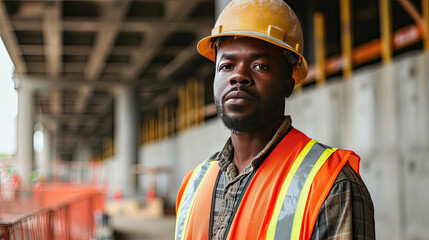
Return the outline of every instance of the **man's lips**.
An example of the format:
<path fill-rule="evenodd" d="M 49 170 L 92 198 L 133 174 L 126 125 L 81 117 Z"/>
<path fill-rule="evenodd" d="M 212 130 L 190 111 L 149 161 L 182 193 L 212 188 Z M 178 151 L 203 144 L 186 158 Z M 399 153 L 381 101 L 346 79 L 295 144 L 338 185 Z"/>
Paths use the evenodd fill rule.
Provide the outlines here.
<path fill-rule="evenodd" d="M 237 104 L 250 102 L 255 100 L 255 98 L 253 96 L 246 92 L 239 90 L 235 90 L 233 91 L 232 91 L 225 96 L 224 101 L 226 103 L 230 103 Z"/>

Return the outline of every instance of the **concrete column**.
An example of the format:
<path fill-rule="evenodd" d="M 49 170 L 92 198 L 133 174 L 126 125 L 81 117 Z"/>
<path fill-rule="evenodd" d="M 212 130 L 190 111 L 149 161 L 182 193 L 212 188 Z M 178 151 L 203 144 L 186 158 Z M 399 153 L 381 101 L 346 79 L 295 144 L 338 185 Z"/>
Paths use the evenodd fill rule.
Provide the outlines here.
<path fill-rule="evenodd" d="M 52 171 L 52 175 L 50 177 L 51 180 L 58 181 L 59 179 L 60 173 L 60 169 L 58 163 L 58 161 L 60 158 L 58 149 L 57 149 L 59 145 L 58 143 L 59 139 L 59 131 L 57 127 L 56 130 L 52 132 L 52 136 L 51 134 L 52 140 L 52 148 L 51 155 L 53 160 L 51 164 Z"/>
<path fill-rule="evenodd" d="M 57 155 L 56 145 L 57 147 L 56 131 L 51 131 L 49 135 L 49 140 L 50 150 L 49 155 L 51 160 L 50 160 L 48 168 L 48 174 L 47 178 L 48 180 L 52 180 L 54 179 L 55 171 L 55 162 L 57 158 L 56 153 Z"/>
<path fill-rule="evenodd" d="M 215 14 L 216 18 L 218 17 L 224 8 L 225 7 L 232 1 L 230 0 L 216 0 L 215 3 Z"/>
<path fill-rule="evenodd" d="M 51 174 L 52 170 L 52 161 L 53 163 L 52 154 L 52 140 L 51 133 L 45 129 L 43 129 L 44 140 L 43 149 L 40 159 L 40 166 L 39 170 L 40 176 L 43 180 L 47 180 Z"/>
<path fill-rule="evenodd" d="M 91 147 L 85 139 L 81 139 L 78 143 L 77 146 L 75 158 L 77 165 L 79 165 L 80 174 L 78 178 L 79 178 L 79 182 L 90 182 L 90 180 L 85 173 L 87 173 L 89 169 L 88 168 L 92 159 L 92 149 Z"/>
<path fill-rule="evenodd" d="M 131 195 L 136 193 L 136 176 L 131 172 L 132 168 L 138 161 L 138 113 L 137 115 L 138 107 L 135 89 L 127 86 L 122 86 L 115 89 L 115 137 L 114 142 L 116 165 L 114 173 L 115 175 L 111 184 L 113 192 L 122 191 L 126 195 Z"/>
<path fill-rule="evenodd" d="M 18 109 L 17 124 L 18 122 L 17 131 L 17 138 L 18 142 L 17 147 L 17 161 L 16 168 L 23 181 L 23 190 L 29 190 L 31 183 L 31 173 L 33 169 L 33 160 L 34 156 L 33 151 L 33 135 L 34 113 L 34 88 L 29 82 L 21 80 L 16 80 L 16 86 L 18 93 Z"/>
<path fill-rule="evenodd" d="M 58 123 L 53 120 L 45 120 L 41 122 L 41 126 L 39 130 L 43 131 L 43 149 L 41 153 L 35 156 L 36 163 L 36 167 L 39 171 L 40 176 L 42 180 L 49 181 L 47 180 L 52 180 L 54 172 L 54 165 L 56 157 L 55 140 L 55 136 L 58 129 Z"/>

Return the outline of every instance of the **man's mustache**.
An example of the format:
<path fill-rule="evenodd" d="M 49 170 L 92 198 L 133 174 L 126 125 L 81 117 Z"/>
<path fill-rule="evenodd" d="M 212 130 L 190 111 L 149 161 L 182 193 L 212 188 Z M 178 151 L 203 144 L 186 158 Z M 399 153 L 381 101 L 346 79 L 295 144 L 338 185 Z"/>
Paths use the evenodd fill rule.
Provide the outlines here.
<path fill-rule="evenodd" d="M 224 93 L 222 97 L 222 101 L 223 103 L 225 99 L 228 94 L 234 91 L 242 91 L 248 94 L 254 98 L 258 100 L 259 98 L 259 97 L 248 89 L 244 87 L 239 86 L 237 87 L 238 86 L 234 87 L 229 90 L 225 93 Z"/>

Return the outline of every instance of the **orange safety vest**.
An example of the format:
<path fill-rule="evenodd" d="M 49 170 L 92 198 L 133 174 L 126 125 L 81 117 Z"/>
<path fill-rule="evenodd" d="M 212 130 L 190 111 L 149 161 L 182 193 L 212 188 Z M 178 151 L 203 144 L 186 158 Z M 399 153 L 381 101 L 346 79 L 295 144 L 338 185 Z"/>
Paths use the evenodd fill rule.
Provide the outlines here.
<path fill-rule="evenodd" d="M 358 173 L 360 157 L 350 151 L 327 147 L 309 138 L 296 129 L 292 129 L 277 145 L 257 170 L 247 187 L 239 205 L 231 219 L 225 239 L 242 240 L 261 239 L 299 239 L 306 240 L 310 239 L 320 209 L 341 169 L 347 163 Z M 209 239 L 210 222 L 212 209 L 212 201 L 216 180 L 220 170 L 217 161 L 207 160 L 186 175 L 178 194 L 176 209 L 177 215 L 175 240 L 191 239 L 198 240 Z"/>

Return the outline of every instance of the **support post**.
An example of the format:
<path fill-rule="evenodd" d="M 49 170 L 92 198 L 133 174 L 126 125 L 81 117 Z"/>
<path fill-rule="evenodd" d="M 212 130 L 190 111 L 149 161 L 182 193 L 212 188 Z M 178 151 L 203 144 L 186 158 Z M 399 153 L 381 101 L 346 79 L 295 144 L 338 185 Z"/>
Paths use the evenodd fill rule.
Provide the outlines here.
<path fill-rule="evenodd" d="M 381 54 L 383 63 L 387 64 L 391 62 L 392 54 L 392 43 L 391 16 L 391 5 L 390 0 L 379 0 L 380 8 L 380 15 L 381 19 L 380 20 L 381 28 L 382 50 Z"/>
<path fill-rule="evenodd" d="M 325 83 L 326 78 L 325 65 L 325 28 L 324 17 L 322 13 L 317 11 L 314 15 L 314 29 L 315 41 L 316 60 L 317 74 L 316 81 L 318 86 L 323 86 Z"/>
<path fill-rule="evenodd" d="M 343 74 L 346 79 L 350 79 L 352 74 L 352 32 L 351 15 L 350 0 L 340 0 L 340 4 L 341 26 L 341 39 L 343 62 Z"/>
<path fill-rule="evenodd" d="M 17 121 L 18 125 L 17 132 L 17 137 L 18 141 L 17 148 L 17 170 L 22 180 L 23 184 L 23 190 L 25 191 L 30 190 L 31 184 L 31 173 L 33 169 L 34 161 L 33 141 L 34 109 L 34 89 L 30 82 L 26 81 L 22 79 L 15 79 L 18 93 L 18 114 Z"/>
<path fill-rule="evenodd" d="M 51 133 L 44 127 L 43 130 L 44 139 L 43 150 L 41 155 L 40 172 L 40 176 L 43 180 L 47 180 L 52 174 L 52 169 L 53 163 L 52 165 L 53 160 L 52 155 L 52 142 L 53 138 Z"/>
<path fill-rule="evenodd" d="M 133 195 L 136 191 L 136 180 L 135 175 L 131 173 L 132 168 L 138 161 L 138 132 L 137 101 L 135 89 L 131 87 L 121 87 L 116 89 L 115 96 L 116 94 L 115 113 L 115 141 L 114 139 L 115 156 L 117 163 L 117 169 L 115 169 L 115 178 L 112 183 L 113 191 L 122 191 L 126 195 Z"/>
<path fill-rule="evenodd" d="M 424 48 L 426 52 L 429 52 L 429 1 L 427 0 L 421 0 L 422 13 L 425 27 L 423 43 L 424 43 Z"/>

